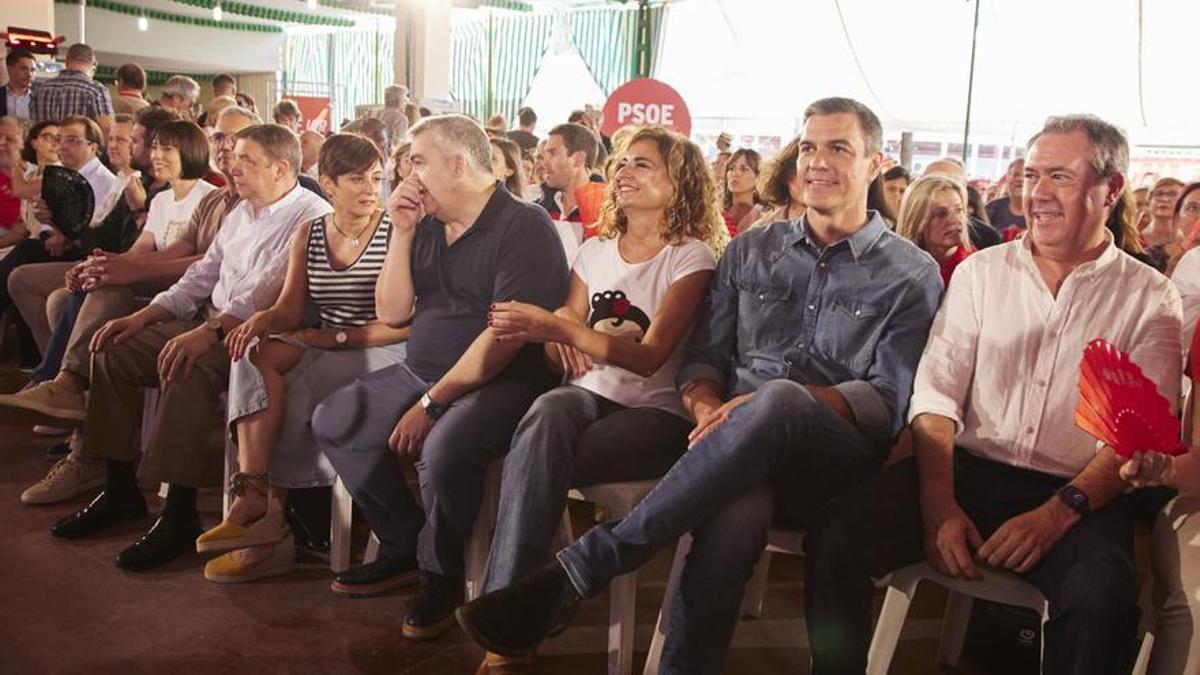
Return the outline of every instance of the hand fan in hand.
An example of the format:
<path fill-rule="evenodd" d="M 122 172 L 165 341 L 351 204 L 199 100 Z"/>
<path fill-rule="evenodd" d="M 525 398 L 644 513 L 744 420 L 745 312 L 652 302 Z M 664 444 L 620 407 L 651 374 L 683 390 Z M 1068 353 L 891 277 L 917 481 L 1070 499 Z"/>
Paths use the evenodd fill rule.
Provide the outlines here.
<path fill-rule="evenodd" d="M 596 234 L 596 229 L 594 225 L 599 219 L 605 193 L 605 183 L 589 182 L 588 184 L 575 190 L 573 194 L 584 228 L 584 240 Z"/>
<path fill-rule="evenodd" d="M 1080 368 L 1079 399 L 1075 412 L 1075 419 L 1078 426 L 1114 449 L 1119 456 L 1128 457 L 1135 451 L 1149 451 L 1175 455 L 1186 451 L 1180 440 L 1180 420 L 1172 413 L 1169 402 L 1128 356 L 1104 340 L 1094 340 L 1086 346 Z"/>
<path fill-rule="evenodd" d="M 90 224 L 95 207 L 95 197 L 89 183 L 77 172 L 62 166 L 51 165 L 43 168 L 41 197 L 51 212 L 53 225 L 69 239 L 75 240 Z"/>

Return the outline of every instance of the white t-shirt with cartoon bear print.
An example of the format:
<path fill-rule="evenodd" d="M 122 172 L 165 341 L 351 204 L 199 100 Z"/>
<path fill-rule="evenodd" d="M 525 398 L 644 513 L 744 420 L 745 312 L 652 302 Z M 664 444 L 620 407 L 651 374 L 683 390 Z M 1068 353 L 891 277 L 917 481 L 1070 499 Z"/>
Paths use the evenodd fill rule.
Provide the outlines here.
<path fill-rule="evenodd" d="M 586 322 L 593 330 L 640 341 L 647 333 L 664 300 L 670 286 L 680 279 L 697 272 L 716 269 L 716 261 L 711 249 L 700 241 L 688 238 L 678 244 L 665 246 L 653 259 L 640 263 L 628 263 L 619 254 L 617 238 L 604 239 L 596 237 L 583 243 L 576 255 L 572 271 L 587 285 L 590 307 Z M 653 407 L 687 418 L 675 381 L 687 335 L 657 372 L 646 378 L 625 369 L 594 359 L 594 369 L 571 382 L 627 407 Z"/>

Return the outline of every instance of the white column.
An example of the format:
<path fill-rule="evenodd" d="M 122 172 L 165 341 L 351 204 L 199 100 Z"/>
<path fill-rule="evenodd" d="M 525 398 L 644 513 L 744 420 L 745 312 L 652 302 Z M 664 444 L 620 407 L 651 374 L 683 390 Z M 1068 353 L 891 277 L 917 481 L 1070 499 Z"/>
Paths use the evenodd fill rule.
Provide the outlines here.
<path fill-rule="evenodd" d="M 450 97 L 451 19 L 451 0 L 408 0 L 396 4 L 396 29 L 394 46 L 395 60 L 393 65 L 394 81 L 408 85 L 412 99 L 420 101 L 445 100 Z"/>

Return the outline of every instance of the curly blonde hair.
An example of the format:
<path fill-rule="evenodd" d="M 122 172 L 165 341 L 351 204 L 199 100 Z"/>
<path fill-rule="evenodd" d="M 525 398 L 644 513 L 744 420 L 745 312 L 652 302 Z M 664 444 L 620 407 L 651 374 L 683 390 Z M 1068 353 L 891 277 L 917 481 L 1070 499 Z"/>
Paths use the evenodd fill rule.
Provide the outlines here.
<path fill-rule="evenodd" d="M 718 256 L 728 243 L 729 239 L 721 212 L 718 189 L 710 173 L 702 151 L 687 138 L 660 126 L 647 126 L 639 129 L 628 138 L 620 152 L 621 159 L 629 147 L 640 141 L 653 141 L 664 161 L 674 193 L 663 214 L 665 229 L 663 239 L 671 244 L 676 244 L 688 237 L 707 243 Z M 628 220 L 616 201 L 615 170 L 606 186 L 599 221 L 599 237 L 610 238 L 626 231 Z"/>

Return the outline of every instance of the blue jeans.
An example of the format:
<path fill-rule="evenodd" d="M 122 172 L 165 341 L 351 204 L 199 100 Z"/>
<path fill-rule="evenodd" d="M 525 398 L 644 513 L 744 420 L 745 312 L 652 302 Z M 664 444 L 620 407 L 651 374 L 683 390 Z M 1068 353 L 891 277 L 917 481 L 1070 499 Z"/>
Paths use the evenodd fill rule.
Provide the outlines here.
<path fill-rule="evenodd" d="M 576 589 L 584 596 L 596 595 L 614 577 L 635 570 L 686 532 L 693 532 L 693 546 L 685 565 L 678 601 L 673 604 L 672 627 L 664 648 L 663 673 L 719 673 L 724 662 L 746 584 L 764 547 L 769 526 L 775 520 L 793 527 L 803 527 L 822 504 L 858 484 L 878 470 L 887 452 L 818 400 L 802 385 L 786 380 L 775 380 L 764 384 L 750 400 L 734 409 L 727 420 L 681 458 L 633 512 L 622 521 L 598 526 L 557 555 Z"/>
<path fill-rule="evenodd" d="M 30 374 L 30 381 L 35 383 L 53 380 L 58 374 L 77 319 L 87 294 L 80 292 L 72 292 L 69 297 L 63 312 L 56 321 L 41 361 L 35 370 Z"/>
<path fill-rule="evenodd" d="M 485 592 L 504 588 L 549 562 L 549 546 L 561 519 L 569 488 L 615 482 L 649 480 L 661 477 L 685 451 L 691 422 L 667 411 L 642 407 L 628 408 L 582 388 L 568 384 L 539 396 L 516 428 L 505 464 L 495 534 L 489 556 Z"/>
<path fill-rule="evenodd" d="M 386 444 L 397 422 L 431 385 L 412 372 L 406 364 L 399 364 L 369 373 L 327 397 L 313 412 L 312 429 L 317 445 L 328 458 L 381 542 L 381 553 L 398 558 L 416 554 L 420 569 L 449 577 L 461 577 L 464 571 L 463 549 L 482 504 L 485 477 L 489 464 L 506 453 L 513 430 L 535 395 L 526 383 L 499 377 L 452 402 L 427 435 L 416 463 L 425 514 L 421 511 L 406 484 L 401 460 Z"/>

